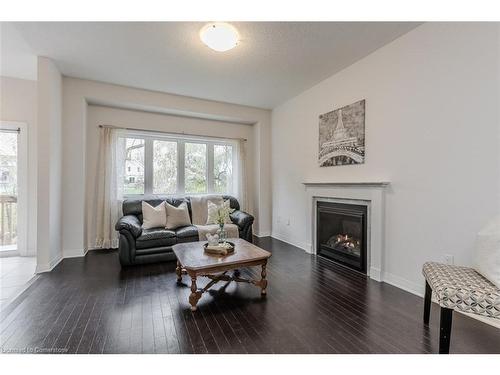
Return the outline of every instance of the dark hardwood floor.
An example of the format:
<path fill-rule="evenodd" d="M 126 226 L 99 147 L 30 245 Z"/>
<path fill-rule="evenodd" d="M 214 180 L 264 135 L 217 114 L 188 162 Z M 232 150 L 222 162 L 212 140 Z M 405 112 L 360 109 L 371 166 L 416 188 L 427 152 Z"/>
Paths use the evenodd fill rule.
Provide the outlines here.
<path fill-rule="evenodd" d="M 275 239 L 256 239 L 257 244 L 273 253 L 268 268 L 268 296 L 260 298 L 259 289 L 251 285 L 233 283 L 226 287 L 221 282 L 210 294 L 206 293 L 198 303 L 199 311 L 191 313 L 188 302 L 189 288 L 187 275 L 181 285 L 176 284 L 175 263 L 164 263 L 120 269 L 117 252 L 92 251 L 84 258 L 66 259 L 51 272 L 43 275 L 9 307 L 2 312 L 0 344 L 3 352 L 136 353 L 437 353 L 439 312 L 433 305 L 429 329 L 422 324 L 423 299 L 384 283 L 378 283 L 324 259 L 308 255 L 301 250 Z M 500 353 L 500 330 L 460 314 L 454 314 L 451 344 L 451 353 Z M 242 275 L 251 274 L 258 278 L 260 269 L 242 270 Z"/>

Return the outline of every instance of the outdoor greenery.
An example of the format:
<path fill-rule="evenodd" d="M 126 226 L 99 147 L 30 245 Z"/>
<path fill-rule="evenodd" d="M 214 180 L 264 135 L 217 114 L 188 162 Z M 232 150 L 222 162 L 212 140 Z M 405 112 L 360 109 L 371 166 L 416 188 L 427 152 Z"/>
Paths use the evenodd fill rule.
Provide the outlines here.
<path fill-rule="evenodd" d="M 125 156 L 124 193 L 125 195 L 140 194 L 144 194 L 144 157 L 145 143 L 144 139 L 136 138 L 126 138 L 125 146 L 126 148 Z"/>
<path fill-rule="evenodd" d="M 214 145 L 214 191 L 218 193 L 226 193 L 232 190 L 232 180 L 233 150 L 232 146 L 228 145 Z"/>
<path fill-rule="evenodd" d="M 18 132 L 10 132 L 0 131 L 0 247 L 14 245 L 17 241 L 17 142 Z"/>
<path fill-rule="evenodd" d="M 206 144 L 196 143 L 185 143 L 185 189 L 186 193 L 204 193 L 207 191 L 206 170 L 207 166 L 206 155 L 207 153 L 206 148 L 207 148 Z"/>
<path fill-rule="evenodd" d="M 175 194 L 177 189 L 177 142 L 155 140 L 153 143 L 153 194 Z"/>
<path fill-rule="evenodd" d="M 0 195 L 11 195 L 16 196 L 17 194 L 17 133 L 0 131 Z"/>
<path fill-rule="evenodd" d="M 123 178 L 123 191 L 125 195 L 140 195 L 145 193 L 145 169 L 152 168 L 152 194 L 175 194 L 179 193 L 196 194 L 211 192 L 223 194 L 233 192 L 233 146 L 225 144 L 219 144 L 199 142 L 184 142 L 184 155 L 179 155 L 179 142 L 175 140 L 154 139 L 146 143 L 143 138 L 121 138 L 119 146 L 125 148 L 125 162 Z M 184 158 L 184 191 L 179 192 L 179 158 Z M 152 166 L 145 165 L 146 148 L 152 147 Z M 213 171 L 208 171 L 208 154 L 213 155 Z M 208 175 L 212 175 L 213 186 L 208 186 L 209 182 Z"/>

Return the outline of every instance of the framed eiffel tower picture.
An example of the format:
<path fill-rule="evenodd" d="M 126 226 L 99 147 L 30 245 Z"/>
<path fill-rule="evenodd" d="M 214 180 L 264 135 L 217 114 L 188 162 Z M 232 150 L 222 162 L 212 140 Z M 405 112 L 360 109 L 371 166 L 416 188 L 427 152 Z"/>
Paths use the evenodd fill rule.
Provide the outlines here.
<path fill-rule="evenodd" d="M 319 116 L 319 150 L 318 161 L 320 167 L 360 164 L 363 164 L 365 159 L 365 99 L 332 111 L 323 114 Z"/>

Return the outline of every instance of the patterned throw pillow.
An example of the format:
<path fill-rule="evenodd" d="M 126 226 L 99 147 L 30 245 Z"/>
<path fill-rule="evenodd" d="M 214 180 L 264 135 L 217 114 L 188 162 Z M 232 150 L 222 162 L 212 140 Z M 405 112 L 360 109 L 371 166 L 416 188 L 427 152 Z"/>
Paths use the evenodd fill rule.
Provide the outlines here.
<path fill-rule="evenodd" d="M 142 206 L 143 222 L 142 227 L 145 229 L 160 227 L 165 227 L 167 218 L 166 213 L 166 208 L 165 206 L 166 202 L 164 201 L 155 207 L 152 206 L 146 202 L 142 200 Z"/>
<path fill-rule="evenodd" d="M 230 202 L 229 200 L 225 200 L 221 205 L 217 205 L 215 204 L 210 201 L 208 201 L 208 215 L 206 225 L 214 224 L 218 224 L 217 221 L 217 212 L 219 208 L 225 208 L 226 214 L 224 220 L 225 223 L 228 224 L 232 223 L 232 222 L 229 215 L 230 209 Z"/>

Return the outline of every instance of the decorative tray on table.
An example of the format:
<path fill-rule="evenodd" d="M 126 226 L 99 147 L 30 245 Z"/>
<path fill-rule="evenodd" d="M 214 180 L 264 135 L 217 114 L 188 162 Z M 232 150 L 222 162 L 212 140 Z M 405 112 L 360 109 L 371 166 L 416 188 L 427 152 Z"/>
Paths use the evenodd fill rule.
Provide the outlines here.
<path fill-rule="evenodd" d="M 233 252 L 235 247 L 234 243 L 227 241 L 223 243 L 219 243 L 218 245 L 211 245 L 207 243 L 203 245 L 204 250 L 207 254 L 220 255 L 227 255 Z"/>

